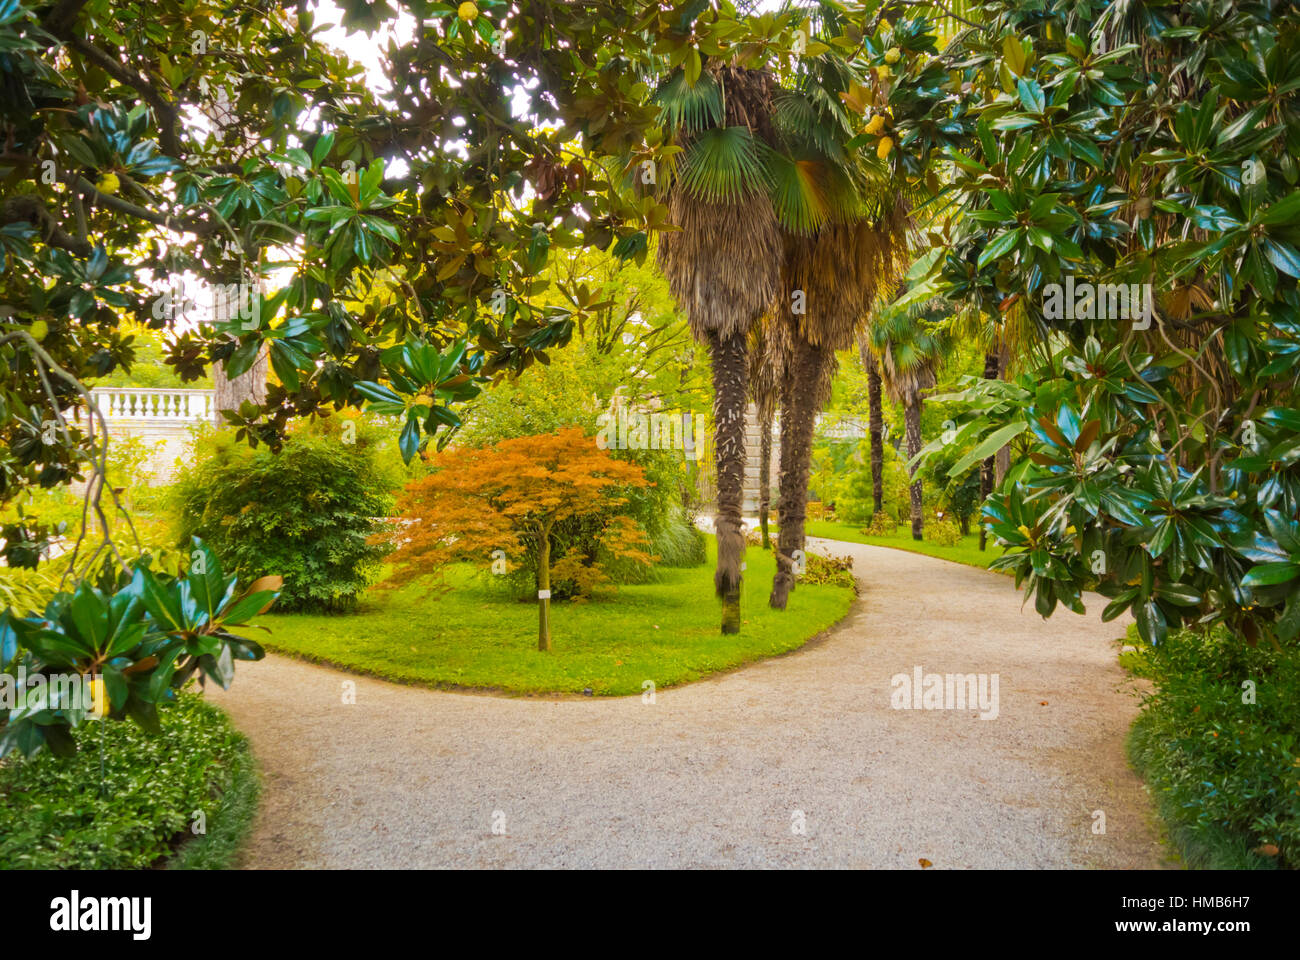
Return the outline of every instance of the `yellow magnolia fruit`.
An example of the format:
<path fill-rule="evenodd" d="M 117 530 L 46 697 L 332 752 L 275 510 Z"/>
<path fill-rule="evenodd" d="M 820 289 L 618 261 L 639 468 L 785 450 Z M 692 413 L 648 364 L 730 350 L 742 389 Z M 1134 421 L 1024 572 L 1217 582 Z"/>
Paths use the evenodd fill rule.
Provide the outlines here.
<path fill-rule="evenodd" d="M 865 128 L 866 133 L 872 135 L 877 135 L 882 131 L 885 125 L 885 117 L 879 114 L 872 117 L 868 122 Z"/>
<path fill-rule="evenodd" d="M 1030 529 L 1026 526 L 1022 524 L 1017 529 L 1027 538 L 1032 539 L 1032 533 Z"/>
<path fill-rule="evenodd" d="M 878 78 L 882 80 L 889 79 L 892 75 L 892 71 L 888 65 L 878 65 L 875 69 Z"/>
<path fill-rule="evenodd" d="M 94 717 L 102 719 L 109 712 L 110 706 L 103 678 L 95 675 L 89 682 L 92 704 L 91 712 Z"/>
<path fill-rule="evenodd" d="M 110 173 L 106 173 L 96 184 L 96 189 L 101 193 L 108 195 L 116 194 L 120 186 L 120 181 L 116 174 Z"/>
<path fill-rule="evenodd" d="M 30 335 L 37 341 L 43 341 L 48 334 L 48 324 L 42 320 L 37 320 L 31 324 L 29 331 Z"/>
<path fill-rule="evenodd" d="M 897 47 L 891 47 L 885 54 L 885 59 L 888 64 L 895 64 L 901 59 L 901 50 Z"/>
<path fill-rule="evenodd" d="M 1075 525 L 1069 525 L 1066 531 L 1066 535 L 1074 535 L 1077 531 Z"/>
<path fill-rule="evenodd" d="M 478 16 L 478 9 L 475 4 L 468 1 L 461 3 L 457 10 L 457 14 L 460 19 L 466 22 L 471 22 Z"/>
<path fill-rule="evenodd" d="M 879 159 L 883 160 L 887 158 L 893 148 L 893 142 L 891 138 L 886 136 L 880 140 L 877 149 L 877 155 Z"/>

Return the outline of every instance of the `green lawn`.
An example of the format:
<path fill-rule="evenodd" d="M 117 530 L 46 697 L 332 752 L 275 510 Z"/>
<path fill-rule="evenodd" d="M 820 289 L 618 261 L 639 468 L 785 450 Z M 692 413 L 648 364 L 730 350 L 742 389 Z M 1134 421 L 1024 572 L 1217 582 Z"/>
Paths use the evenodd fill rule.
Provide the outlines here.
<path fill-rule="evenodd" d="M 854 592 L 845 586 L 799 585 L 785 612 L 772 611 L 766 603 L 775 564 L 770 553 L 750 547 L 742 605 L 742 630 L 737 636 L 720 635 L 720 606 L 713 593 L 714 544 L 710 537 L 708 564 L 694 569 L 662 569 L 659 583 L 621 586 L 613 598 L 581 604 L 558 602 L 552 605 L 552 652 L 537 651 L 537 606 L 503 599 L 488 590 L 467 565 L 448 571 L 451 592 L 428 592 L 420 583 L 392 591 L 370 591 L 357 614 L 339 616 L 284 614 L 258 618 L 273 631 L 264 641 L 268 648 L 399 682 L 491 689 L 517 694 L 580 693 L 589 687 L 595 695 L 640 694 L 647 679 L 661 689 L 797 648 L 847 614 Z"/>
<path fill-rule="evenodd" d="M 984 553 L 978 549 L 978 535 L 964 536 L 958 544 L 951 546 L 942 546 L 927 540 L 916 541 L 911 538 L 910 527 L 900 525 L 894 534 L 889 536 L 868 536 L 862 533 L 863 524 L 852 524 L 830 521 L 807 521 L 806 526 L 806 535 L 863 544 L 906 550 L 985 569 L 1003 550 L 990 540 Z"/>

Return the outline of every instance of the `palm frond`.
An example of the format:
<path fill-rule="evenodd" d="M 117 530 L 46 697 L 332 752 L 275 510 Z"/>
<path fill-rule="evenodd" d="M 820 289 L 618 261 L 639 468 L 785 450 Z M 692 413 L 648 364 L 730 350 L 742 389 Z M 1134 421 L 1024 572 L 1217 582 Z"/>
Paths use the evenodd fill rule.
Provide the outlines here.
<path fill-rule="evenodd" d="M 831 126 L 835 121 L 828 122 L 805 94 L 795 90 L 781 89 L 775 93 L 773 103 L 773 123 L 778 133 L 789 147 L 794 149 L 810 147 L 838 162 L 843 162 L 842 140 L 835 135 Z"/>
<path fill-rule="evenodd" d="M 660 122 L 672 132 L 700 132 L 720 124 L 723 116 L 723 101 L 721 87 L 713 76 L 707 73 L 700 76 L 694 86 L 689 85 L 682 69 L 676 69 L 656 90 L 652 99 L 660 108 Z"/>
<path fill-rule="evenodd" d="M 682 156 L 680 179 L 681 186 L 693 197 L 711 203 L 735 203 L 768 186 L 767 174 L 761 153 L 761 146 L 746 127 L 732 126 L 707 130 L 692 138 Z"/>
<path fill-rule="evenodd" d="M 834 168 L 814 160 L 799 160 L 774 150 L 766 150 L 765 163 L 773 208 L 779 221 L 785 229 L 801 235 L 810 235 L 816 232 L 830 217 L 830 208 L 824 189 L 828 176 Z"/>

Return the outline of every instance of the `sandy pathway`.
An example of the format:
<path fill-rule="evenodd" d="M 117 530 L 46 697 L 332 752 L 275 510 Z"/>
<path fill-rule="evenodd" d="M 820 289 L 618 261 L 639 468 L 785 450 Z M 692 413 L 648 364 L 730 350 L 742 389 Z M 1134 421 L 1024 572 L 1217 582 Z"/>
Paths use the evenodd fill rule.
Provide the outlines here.
<path fill-rule="evenodd" d="M 436 867 L 916 867 L 922 857 L 938 868 L 1155 867 L 1163 865 L 1145 791 L 1124 760 L 1122 740 L 1138 705 L 1109 641 L 1123 633 L 1123 622 L 1101 624 L 1099 598 L 1093 597 L 1088 618 L 1062 612 L 1046 623 L 1021 604 L 1009 578 L 894 549 L 831 543 L 834 553 L 852 553 L 864 596 L 845 620 L 811 648 L 658 695 L 653 705 L 638 697 L 588 700 L 505 699 L 392 685 L 280 657 L 241 667 L 231 692 L 211 694 L 251 737 L 266 778 L 262 809 L 244 865 L 257 868 Z M 998 718 L 980 719 L 976 710 L 892 710 L 891 676 L 927 672 L 999 675 Z M 356 705 L 342 704 L 343 681 L 355 682 Z M 1105 813 L 1105 834 L 1094 833 L 1094 811 Z"/>

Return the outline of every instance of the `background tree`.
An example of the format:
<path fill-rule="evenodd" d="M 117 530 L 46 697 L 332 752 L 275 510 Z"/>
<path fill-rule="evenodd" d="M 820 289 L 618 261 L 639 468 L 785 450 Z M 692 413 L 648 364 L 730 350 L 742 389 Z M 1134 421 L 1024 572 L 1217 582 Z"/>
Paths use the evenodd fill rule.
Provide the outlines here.
<path fill-rule="evenodd" d="M 569 555 L 552 561 L 552 532 L 557 524 L 573 518 L 607 516 L 599 541 L 607 555 L 646 564 L 655 559 L 642 548 L 649 542 L 644 533 L 630 518 L 609 514 L 609 508 L 627 504 L 627 490 L 647 485 L 639 466 L 614 459 L 578 428 L 569 428 L 555 433 L 508 439 L 487 447 L 447 449 L 431 459 L 432 473 L 408 485 L 397 506 L 400 514 L 415 522 L 401 525 L 393 537 L 396 548 L 391 557 L 396 572 L 388 582 L 395 586 L 432 573 L 448 562 L 464 560 L 486 568 L 530 552 L 535 556 L 539 619 L 538 650 L 551 650 L 550 593 L 553 578 L 600 577 L 598 557 Z"/>
<path fill-rule="evenodd" d="M 883 484 L 883 416 L 881 400 L 882 385 L 877 358 L 871 347 L 865 329 L 858 332 L 859 357 L 868 379 L 868 426 L 870 450 L 870 468 L 873 516 L 882 510 Z"/>
<path fill-rule="evenodd" d="M 951 336 L 942 318 L 947 306 L 940 301 L 921 305 L 896 306 L 880 311 L 867 337 L 878 357 L 882 382 L 890 397 L 903 408 L 909 473 L 913 479 L 910 489 L 912 535 L 914 540 L 922 540 L 924 523 L 922 483 L 915 458 L 922 452 L 921 413 L 925 393 L 936 384 L 938 370 L 951 346 Z"/>

